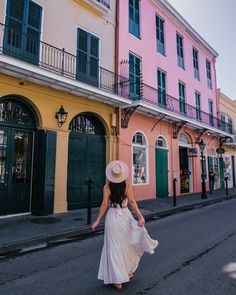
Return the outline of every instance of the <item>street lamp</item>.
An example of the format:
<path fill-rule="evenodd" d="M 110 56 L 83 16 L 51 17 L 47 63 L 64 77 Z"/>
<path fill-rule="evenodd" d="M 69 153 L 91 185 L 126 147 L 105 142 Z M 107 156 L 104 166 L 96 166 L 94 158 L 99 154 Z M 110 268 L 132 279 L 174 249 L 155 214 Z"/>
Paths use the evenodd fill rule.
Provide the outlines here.
<path fill-rule="evenodd" d="M 201 176 L 202 182 L 202 188 L 201 199 L 207 199 L 206 188 L 205 176 L 204 161 L 204 157 L 203 152 L 206 146 L 206 145 L 202 138 L 201 141 L 197 144 L 199 144 L 199 147 L 201 151 L 201 166 L 202 172 Z"/>

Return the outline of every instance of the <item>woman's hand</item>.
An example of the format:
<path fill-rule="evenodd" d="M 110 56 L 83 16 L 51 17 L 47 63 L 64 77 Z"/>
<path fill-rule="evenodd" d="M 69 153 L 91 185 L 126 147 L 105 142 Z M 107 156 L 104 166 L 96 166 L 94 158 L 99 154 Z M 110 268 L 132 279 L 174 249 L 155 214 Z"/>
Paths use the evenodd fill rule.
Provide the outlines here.
<path fill-rule="evenodd" d="M 138 226 L 143 227 L 145 224 L 145 219 L 142 217 L 140 217 L 138 221 Z"/>
<path fill-rule="evenodd" d="M 93 231 L 94 231 L 97 226 L 99 223 L 98 221 L 95 221 L 92 225 L 91 227 Z"/>

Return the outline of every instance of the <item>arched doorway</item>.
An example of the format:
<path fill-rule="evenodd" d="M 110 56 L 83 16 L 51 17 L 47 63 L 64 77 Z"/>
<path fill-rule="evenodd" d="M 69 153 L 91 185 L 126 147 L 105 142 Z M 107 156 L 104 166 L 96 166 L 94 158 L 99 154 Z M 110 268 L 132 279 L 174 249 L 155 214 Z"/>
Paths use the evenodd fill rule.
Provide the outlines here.
<path fill-rule="evenodd" d="M 9 97 L 5 97 L 0 100 L 0 215 L 6 215 L 30 212 L 31 208 L 31 197 L 32 175 L 32 164 L 34 141 L 34 133 L 38 123 L 36 114 L 30 105 L 26 102 L 18 97 L 11 96 Z"/>
<path fill-rule="evenodd" d="M 168 195 L 168 152 L 167 143 L 165 139 L 161 136 L 159 136 L 156 142 L 155 154 L 156 164 L 156 196 L 159 197 L 167 197 Z"/>
<path fill-rule="evenodd" d="M 190 137 L 186 134 L 184 133 L 180 133 L 178 137 L 179 141 L 179 154 L 180 174 L 180 192 L 181 194 L 188 193 L 192 192 L 192 186 L 193 188 L 192 181 L 192 158 L 188 156 L 188 149 L 192 147 L 191 141 Z"/>
<path fill-rule="evenodd" d="M 68 209 L 70 210 L 87 207 L 87 201 L 88 193 L 86 181 L 90 176 L 92 182 L 92 206 L 98 206 L 102 200 L 103 192 L 103 186 L 105 182 L 105 157 L 106 153 L 105 144 L 105 130 L 103 125 L 99 119 L 94 115 L 90 113 L 81 113 L 72 119 L 68 128 L 71 130 L 69 138 L 68 159 L 68 169 L 67 192 Z"/>
<path fill-rule="evenodd" d="M 208 175 L 210 170 L 213 169 L 215 171 L 216 175 L 214 187 L 214 189 L 218 189 L 220 186 L 220 176 L 219 161 L 215 148 L 212 148 L 210 151 L 210 155 L 208 157 L 208 170 L 207 175 Z"/>

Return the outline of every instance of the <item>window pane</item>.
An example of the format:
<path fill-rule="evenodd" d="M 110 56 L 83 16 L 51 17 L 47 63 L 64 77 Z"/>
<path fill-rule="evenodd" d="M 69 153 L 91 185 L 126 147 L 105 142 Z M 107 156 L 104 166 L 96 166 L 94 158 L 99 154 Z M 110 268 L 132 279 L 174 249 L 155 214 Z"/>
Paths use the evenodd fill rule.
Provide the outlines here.
<path fill-rule="evenodd" d="M 10 16 L 15 18 L 21 21 L 23 21 L 24 7 L 24 0 L 11 0 L 10 3 Z"/>
<path fill-rule="evenodd" d="M 28 22 L 29 25 L 34 27 L 35 28 L 39 30 L 40 29 L 41 13 L 41 7 L 36 4 L 32 2 L 30 2 L 29 5 Z"/>
<path fill-rule="evenodd" d="M 146 148 L 144 147 L 139 147 L 133 146 L 133 183 L 145 183 L 147 182 L 146 167 Z"/>
<path fill-rule="evenodd" d="M 22 42 L 22 35 L 21 30 L 22 32 L 22 24 L 21 24 L 17 22 L 12 19 L 10 20 L 9 21 L 9 27 L 7 31 L 7 44 L 17 48 L 21 48 Z"/>
<path fill-rule="evenodd" d="M 90 49 L 91 55 L 96 56 L 94 57 L 98 57 L 98 49 L 99 51 L 98 47 L 99 49 L 98 43 L 99 45 L 98 39 L 95 37 L 91 36 L 91 40 Z"/>
<path fill-rule="evenodd" d="M 79 29 L 79 49 L 84 51 L 87 52 L 87 34 L 88 36 L 87 32 L 84 31 Z"/>
<path fill-rule="evenodd" d="M 31 54 L 36 55 L 39 53 L 39 37 L 40 33 L 37 31 L 33 29 L 28 28 L 27 33 L 27 44 L 26 48 L 27 52 Z"/>
<path fill-rule="evenodd" d="M 14 144 L 13 167 L 13 182 L 28 182 L 27 176 L 26 171 L 27 173 L 27 167 L 28 153 L 29 137 L 27 133 L 20 132 L 16 132 L 14 136 Z"/>
<path fill-rule="evenodd" d="M 4 183 L 3 184 L 6 182 L 6 178 L 7 160 L 6 155 L 7 157 L 7 132 L 2 130 L 0 130 L 0 183 Z"/>

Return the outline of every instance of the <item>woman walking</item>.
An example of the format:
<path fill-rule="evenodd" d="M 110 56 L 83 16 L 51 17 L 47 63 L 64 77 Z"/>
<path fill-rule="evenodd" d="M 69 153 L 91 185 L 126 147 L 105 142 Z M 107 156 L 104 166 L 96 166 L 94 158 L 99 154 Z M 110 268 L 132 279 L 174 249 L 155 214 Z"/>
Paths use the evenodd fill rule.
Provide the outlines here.
<path fill-rule="evenodd" d="M 127 165 L 121 161 L 111 161 L 106 168 L 106 176 L 110 183 L 104 185 L 103 192 L 103 200 L 96 220 L 92 226 L 93 231 L 100 221 L 109 206 L 105 221 L 104 243 L 100 263 L 98 275 L 98 279 L 103 280 L 105 284 L 112 284 L 118 289 L 122 289 L 122 284 L 129 281 L 133 278 L 135 270 L 137 269 L 139 261 L 143 253 L 146 252 L 152 254 L 157 246 L 159 242 L 150 238 L 144 226 L 145 221 L 138 207 L 133 195 L 131 185 L 126 183 L 129 172 Z M 127 206 L 128 202 L 138 218 L 138 223 L 133 217 Z"/>

